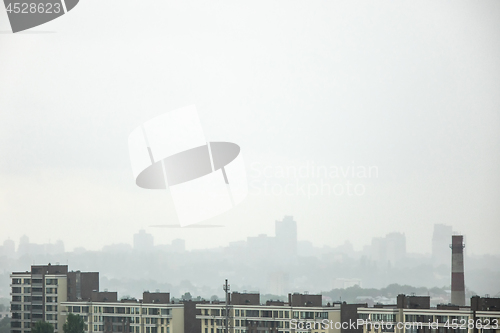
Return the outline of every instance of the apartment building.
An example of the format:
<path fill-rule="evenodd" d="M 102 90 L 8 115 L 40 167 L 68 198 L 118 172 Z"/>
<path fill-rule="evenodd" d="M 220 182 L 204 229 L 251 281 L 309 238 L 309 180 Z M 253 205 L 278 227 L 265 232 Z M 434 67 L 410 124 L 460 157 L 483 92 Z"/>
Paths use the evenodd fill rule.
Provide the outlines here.
<path fill-rule="evenodd" d="M 33 325 L 38 321 L 45 321 L 53 325 L 55 333 L 61 332 L 64 319 L 59 315 L 60 303 L 70 299 L 75 300 L 91 296 L 91 290 L 99 290 L 99 273 L 93 272 L 68 272 L 68 265 L 32 265 L 30 271 L 22 272 L 14 272 L 10 275 L 11 281 L 11 333 L 26 333 L 30 332 Z"/>
<path fill-rule="evenodd" d="M 229 332 L 234 333 L 270 333 L 313 332 L 317 333 L 348 332 L 348 326 L 343 329 L 341 325 L 334 325 L 341 322 L 342 318 L 347 321 L 352 320 L 357 321 L 357 307 L 362 306 L 366 307 L 366 304 L 349 305 L 345 304 L 322 305 L 322 295 L 294 294 L 288 294 L 288 302 L 278 301 L 268 301 L 264 304 L 260 304 L 260 295 L 234 292 L 230 295 L 229 318 Z M 221 302 L 213 302 L 209 304 L 199 304 L 195 307 L 201 312 L 195 317 L 201 320 L 201 333 L 224 333 L 226 321 L 226 304 Z M 352 333 L 362 333 L 361 329 L 352 331 Z"/>
<path fill-rule="evenodd" d="M 73 301 L 61 302 L 61 315 L 64 319 L 69 313 L 73 313 L 82 316 L 84 320 L 87 332 L 112 333 L 118 332 L 125 333 L 178 333 L 199 332 L 199 326 L 198 330 L 186 329 L 192 321 L 196 321 L 194 310 L 194 305 L 186 305 L 183 303 L 172 304 L 169 293 L 157 293 L 143 292 L 143 298 L 139 300 L 133 299 L 126 299 L 118 300 L 117 292 L 101 292 L 93 291 L 90 300 Z"/>
<path fill-rule="evenodd" d="M 363 333 L 469 333 L 500 333 L 500 298 L 481 298 L 477 295 L 471 299 L 471 306 L 441 305 L 431 309 L 429 296 L 414 296 L 398 295 L 396 305 L 376 305 L 372 308 L 358 308 L 358 318 L 363 321 Z"/>

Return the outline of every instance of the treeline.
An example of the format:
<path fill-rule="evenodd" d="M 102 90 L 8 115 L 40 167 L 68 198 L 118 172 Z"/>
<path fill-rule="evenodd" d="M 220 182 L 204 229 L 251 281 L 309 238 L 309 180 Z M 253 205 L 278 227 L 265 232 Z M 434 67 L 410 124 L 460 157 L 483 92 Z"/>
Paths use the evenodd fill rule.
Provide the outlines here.
<path fill-rule="evenodd" d="M 9 317 L 5 317 L 0 320 L 0 333 L 10 333 L 10 329 L 11 329 L 10 323 L 11 319 Z"/>
<path fill-rule="evenodd" d="M 428 288 L 424 287 L 416 287 L 408 285 L 391 284 L 386 287 L 380 289 L 372 288 L 362 288 L 357 285 L 344 289 L 334 289 L 330 291 L 322 292 L 322 295 L 329 297 L 334 301 L 345 301 L 348 303 L 354 303 L 360 299 L 358 298 L 369 297 L 381 297 L 394 298 L 399 294 L 404 294 L 409 295 L 414 294 L 420 296 L 434 296 L 446 294 L 447 290 L 451 290 L 449 286 Z"/>

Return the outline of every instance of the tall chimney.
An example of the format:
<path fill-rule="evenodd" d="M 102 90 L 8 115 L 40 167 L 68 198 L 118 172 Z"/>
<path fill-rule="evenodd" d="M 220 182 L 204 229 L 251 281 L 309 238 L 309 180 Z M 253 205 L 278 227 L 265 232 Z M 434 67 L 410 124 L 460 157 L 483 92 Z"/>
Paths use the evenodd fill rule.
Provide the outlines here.
<path fill-rule="evenodd" d="M 452 249 L 451 286 L 451 303 L 455 305 L 465 306 L 465 296 L 464 273 L 464 266 L 463 249 L 465 246 L 463 243 L 463 235 L 452 235 L 452 243 L 449 247 Z"/>

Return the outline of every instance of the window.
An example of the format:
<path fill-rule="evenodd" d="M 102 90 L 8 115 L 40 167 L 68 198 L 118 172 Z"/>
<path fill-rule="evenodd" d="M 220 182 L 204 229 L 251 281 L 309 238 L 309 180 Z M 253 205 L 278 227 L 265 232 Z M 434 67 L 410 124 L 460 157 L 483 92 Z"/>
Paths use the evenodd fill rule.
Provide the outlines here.
<path fill-rule="evenodd" d="M 328 319 L 328 313 L 326 312 L 316 312 L 316 314 L 315 315 L 317 319 Z"/>
<path fill-rule="evenodd" d="M 246 310 L 246 316 L 249 317 L 259 317 L 259 310 Z"/>
<path fill-rule="evenodd" d="M 31 288 L 29 287 L 24 287 L 23 290 L 24 288 L 23 292 L 26 293 L 31 293 Z"/>
<path fill-rule="evenodd" d="M 58 284 L 58 279 L 46 279 L 46 285 L 53 285 L 57 286 Z"/>
<path fill-rule="evenodd" d="M 12 284 L 21 284 L 21 279 L 15 278 L 17 279 L 12 279 Z"/>
<path fill-rule="evenodd" d="M 52 312 L 57 312 L 57 305 L 47 305 L 46 307 L 46 311 L 50 312 L 54 311 Z"/>
<path fill-rule="evenodd" d="M 408 322 L 417 322 L 417 316 L 415 315 L 405 315 L 405 321 Z"/>
<path fill-rule="evenodd" d="M 12 304 L 11 306 L 11 310 L 14 311 L 20 311 L 21 309 L 21 305 L 19 304 Z M 26 305 L 25 306 L 26 308 Z"/>

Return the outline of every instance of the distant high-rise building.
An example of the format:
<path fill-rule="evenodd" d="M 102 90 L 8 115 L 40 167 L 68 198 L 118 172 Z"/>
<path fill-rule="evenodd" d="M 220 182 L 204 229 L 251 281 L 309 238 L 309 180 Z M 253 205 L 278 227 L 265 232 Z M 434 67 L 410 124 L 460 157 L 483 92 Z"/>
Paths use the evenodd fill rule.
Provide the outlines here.
<path fill-rule="evenodd" d="M 8 239 L 4 241 L 1 253 L 2 254 L 7 257 L 9 258 L 13 258 L 15 254 L 15 244 L 13 240 L 9 239 Z"/>
<path fill-rule="evenodd" d="M 36 265 L 31 266 L 31 271 L 21 272 L 12 272 L 11 277 L 12 290 L 11 311 L 12 315 L 11 328 L 11 333 L 25 333 L 30 332 L 34 324 L 39 321 L 44 321 L 54 325 L 54 333 L 61 332 L 64 322 L 59 310 L 61 302 L 72 300 L 90 299 L 93 290 L 99 290 L 99 273 L 95 272 L 68 272 L 68 265 L 49 265 Z"/>
<path fill-rule="evenodd" d="M 387 248 L 385 243 L 385 239 L 381 237 L 374 237 L 372 239 L 370 251 L 371 260 L 384 267 L 387 265 Z"/>
<path fill-rule="evenodd" d="M 276 271 L 271 273 L 270 272 L 268 284 L 269 282 L 269 292 L 274 295 L 279 295 L 283 296 L 286 295 L 289 289 L 289 282 L 290 278 L 288 273 L 281 271 Z"/>
<path fill-rule="evenodd" d="M 24 235 L 20 238 L 20 239 L 18 247 L 18 252 L 19 256 L 25 255 L 30 253 L 30 245 L 28 236 Z"/>
<path fill-rule="evenodd" d="M 292 216 L 285 216 L 282 221 L 276 221 L 275 224 L 276 244 L 278 248 L 278 251 L 284 251 L 284 254 L 294 256 L 297 254 L 297 225 L 296 221 L 294 221 Z"/>
<path fill-rule="evenodd" d="M 433 233 L 432 242 L 432 261 L 434 266 L 438 266 L 443 265 L 450 266 L 449 241 L 452 234 L 452 227 L 442 224 L 435 224 Z"/>
<path fill-rule="evenodd" d="M 370 251 L 371 260 L 377 263 L 381 267 L 386 267 L 389 265 L 394 266 L 403 260 L 406 256 L 406 238 L 404 233 L 399 233 L 396 232 L 387 234 L 385 237 L 376 237 L 372 239 Z"/>
<path fill-rule="evenodd" d="M 138 233 L 134 234 L 133 241 L 133 247 L 135 251 L 144 252 L 148 252 L 153 250 L 154 246 L 154 239 L 152 234 L 146 233 L 144 229 L 141 229 Z"/>
<path fill-rule="evenodd" d="M 172 253 L 173 252 L 177 253 L 181 253 L 185 252 L 185 240 L 181 239 L 174 239 L 171 244 Z"/>
<path fill-rule="evenodd" d="M 387 248 L 387 259 L 393 266 L 400 262 L 400 261 L 405 259 L 406 255 L 406 238 L 404 233 L 393 232 L 386 235 L 385 239 Z"/>
<path fill-rule="evenodd" d="M 59 254 L 64 253 L 64 244 L 62 240 L 58 240 L 55 244 L 45 244 L 45 253 L 48 254 Z"/>

